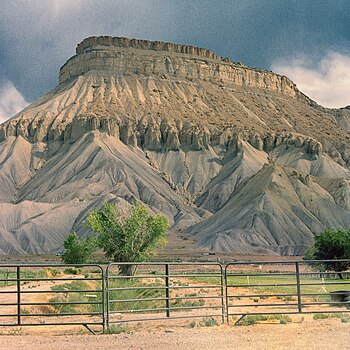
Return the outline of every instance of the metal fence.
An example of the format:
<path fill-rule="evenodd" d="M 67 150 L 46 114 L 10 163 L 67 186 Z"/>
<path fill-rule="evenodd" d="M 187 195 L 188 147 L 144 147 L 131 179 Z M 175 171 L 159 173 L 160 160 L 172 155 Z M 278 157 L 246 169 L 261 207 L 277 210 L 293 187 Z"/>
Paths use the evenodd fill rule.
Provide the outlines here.
<path fill-rule="evenodd" d="M 38 265 L 30 264 L 23 264 L 19 265 L 0 265 L 0 326 L 38 326 L 61 325 L 82 325 L 91 330 L 88 325 L 98 325 L 105 329 L 105 289 L 104 285 L 105 281 L 103 268 L 98 265 L 87 265 L 76 267 L 71 265 L 55 264 L 42 264 Z"/>
<path fill-rule="evenodd" d="M 225 312 L 224 300 L 223 267 L 218 263 L 136 263 L 137 271 L 133 276 L 122 276 L 118 274 L 120 265 L 128 265 L 128 263 L 109 264 L 106 271 L 107 319 L 107 324 L 125 322 L 152 320 L 208 318 L 219 317 L 224 324 Z"/>
<path fill-rule="evenodd" d="M 341 261 L 325 261 L 275 262 L 235 262 L 227 264 L 225 268 L 225 276 L 226 314 L 228 323 L 231 316 L 239 316 L 269 314 L 326 313 L 350 312 L 350 272 L 337 272 L 337 265 Z M 342 260 L 341 262 L 345 263 L 350 261 Z"/>
<path fill-rule="evenodd" d="M 132 263 L 137 269 L 136 273 L 130 276 L 120 274 L 120 267 L 131 263 L 113 263 L 106 266 L 96 265 L 30 264 L 0 265 L 0 326 L 82 325 L 94 332 L 89 326 L 99 326 L 104 331 L 113 324 L 159 320 L 188 320 L 201 319 L 218 323 L 230 322 L 233 317 L 240 319 L 248 315 L 263 315 L 317 313 L 350 313 L 350 272 L 339 272 L 350 260 L 336 261 L 316 261 L 234 262 L 223 265 L 219 263 Z"/>

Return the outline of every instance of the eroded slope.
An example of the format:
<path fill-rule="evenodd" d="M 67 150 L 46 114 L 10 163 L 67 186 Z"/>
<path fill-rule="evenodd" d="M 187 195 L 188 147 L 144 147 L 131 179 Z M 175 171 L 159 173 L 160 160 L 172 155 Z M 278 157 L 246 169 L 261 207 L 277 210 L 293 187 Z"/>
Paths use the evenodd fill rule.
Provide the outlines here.
<path fill-rule="evenodd" d="M 85 39 L 77 48 L 77 53 L 60 70 L 60 85 L 8 121 L 0 125 L 0 203 L 2 214 L 0 221 L 1 252 L 44 252 L 61 250 L 65 235 L 71 230 L 89 234 L 83 223 L 87 213 L 106 200 L 126 205 L 140 200 L 154 212 L 161 212 L 169 218 L 173 230 L 179 230 L 186 236 L 196 240 L 201 247 L 218 250 L 288 254 L 301 254 L 313 239 L 313 235 L 326 227 L 349 227 L 350 207 L 350 136 L 348 108 L 333 110 L 319 106 L 301 93 L 289 79 L 272 73 L 245 67 L 222 59 L 208 50 L 173 44 L 105 37 Z"/>

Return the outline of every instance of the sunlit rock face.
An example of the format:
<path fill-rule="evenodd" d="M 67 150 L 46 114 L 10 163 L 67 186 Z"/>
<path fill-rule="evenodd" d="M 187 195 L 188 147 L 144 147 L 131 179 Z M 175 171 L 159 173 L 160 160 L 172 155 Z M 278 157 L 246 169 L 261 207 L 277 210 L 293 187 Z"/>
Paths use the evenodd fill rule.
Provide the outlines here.
<path fill-rule="evenodd" d="M 64 64 L 60 71 L 58 86 L 0 126 L 0 253 L 39 253 L 60 251 L 66 234 L 74 230 L 81 234 L 89 234 L 83 223 L 88 212 L 106 200 L 124 205 L 141 202 L 152 211 L 166 215 L 171 223 L 173 232 L 194 240 L 198 247 L 235 252 L 276 254 L 302 254 L 312 242 L 314 234 L 328 227 L 350 227 L 350 144 L 349 109 L 327 109 L 318 105 L 299 91 L 292 81 L 274 73 L 246 67 L 227 58 L 223 59 L 206 49 L 176 44 L 112 37 L 93 37 L 83 40 L 77 47 L 77 53 Z"/>

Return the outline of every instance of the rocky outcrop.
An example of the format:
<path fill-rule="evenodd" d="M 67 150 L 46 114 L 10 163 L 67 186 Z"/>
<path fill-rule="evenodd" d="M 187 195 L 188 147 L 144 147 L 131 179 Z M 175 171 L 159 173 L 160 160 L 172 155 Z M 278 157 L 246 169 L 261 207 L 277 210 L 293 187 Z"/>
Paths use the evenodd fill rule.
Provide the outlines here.
<path fill-rule="evenodd" d="M 333 110 L 333 112 L 335 115 L 338 123 L 340 127 L 350 132 L 350 106 L 346 106 L 348 107 Z"/>
<path fill-rule="evenodd" d="M 348 108 L 336 110 L 318 106 L 300 92 L 289 79 L 270 72 L 247 68 L 228 59 L 222 59 L 208 50 L 182 45 L 112 37 L 92 37 L 84 40 L 77 48 L 77 53 L 60 70 L 60 85 L 0 126 L 0 207 L 4 214 L 0 220 L 1 252 L 40 252 L 59 251 L 68 232 L 74 229 L 81 234 L 90 234 L 82 223 L 88 212 L 106 200 L 125 205 L 138 201 L 148 206 L 153 213 L 161 212 L 169 218 L 173 231 L 180 230 L 200 246 L 218 250 L 288 254 L 301 254 L 312 241 L 315 233 L 326 227 L 349 227 L 350 136 L 348 126 Z"/>
<path fill-rule="evenodd" d="M 10 120 L 0 125 L 0 142 L 9 137 L 22 137 L 32 143 L 44 142 L 53 151 L 65 143 L 75 142 L 86 133 L 95 130 L 120 138 L 126 144 L 152 150 L 160 150 L 166 148 L 177 150 L 182 147 L 193 150 L 207 149 L 211 147 L 224 147 L 228 140 L 238 134 L 247 140 L 258 149 L 270 151 L 283 142 L 302 144 L 307 143 L 308 152 L 320 153 L 324 151 L 340 164 L 346 167 L 350 166 L 350 153 L 349 132 L 344 128 L 339 128 L 334 118 L 316 109 L 287 97 L 283 99 L 270 94 L 247 90 L 223 89 L 216 84 L 206 82 L 200 83 L 149 78 L 143 79 L 138 76 L 117 77 L 111 76 L 104 77 L 87 75 L 80 77 L 68 84 L 62 84 L 56 89 Z M 302 119 L 300 109 L 304 110 L 309 116 Z M 260 113 L 257 103 L 261 103 L 262 107 Z"/>
<path fill-rule="evenodd" d="M 90 72 L 103 75 L 124 75 L 135 74 L 139 75 L 192 80 L 198 79 L 220 83 L 276 91 L 293 97 L 299 94 L 294 83 L 286 77 L 269 72 L 256 69 L 252 69 L 224 60 L 209 50 L 191 46 L 116 37 L 92 37 L 84 40 L 77 46 L 76 55 L 69 59 L 60 70 L 59 82 L 62 83 L 70 79 Z"/>
<path fill-rule="evenodd" d="M 192 55 L 217 60 L 222 59 L 211 51 L 207 49 L 192 46 L 188 45 L 183 45 L 165 42 L 155 41 L 142 40 L 138 39 L 130 39 L 123 37 L 100 36 L 98 37 L 90 37 L 85 39 L 77 45 L 76 52 L 77 55 L 81 54 L 84 52 L 92 50 L 94 47 L 99 46 L 139 49 L 141 50 L 164 51 L 172 53 L 176 53 Z"/>

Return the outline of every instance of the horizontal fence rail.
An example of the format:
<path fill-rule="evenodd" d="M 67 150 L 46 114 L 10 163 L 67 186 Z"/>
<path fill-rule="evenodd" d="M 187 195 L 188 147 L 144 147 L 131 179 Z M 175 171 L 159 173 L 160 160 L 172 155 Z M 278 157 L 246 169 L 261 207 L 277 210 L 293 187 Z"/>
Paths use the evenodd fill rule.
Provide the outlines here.
<path fill-rule="evenodd" d="M 212 325 L 227 322 L 251 315 L 268 315 L 316 313 L 350 313 L 350 271 L 338 271 L 350 265 L 350 260 L 332 260 L 330 261 L 308 261 L 234 262 L 223 265 L 219 263 L 168 263 L 164 262 L 144 263 L 112 263 L 106 266 L 91 264 L 77 266 L 60 264 L 22 264 L 0 265 L 0 326 L 82 325 L 94 333 L 90 326 L 100 327 L 103 331 L 115 324 L 146 321 L 169 320 L 176 322 L 187 322 Z M 121 271 L 133 272 L 129 276 Z"/>

